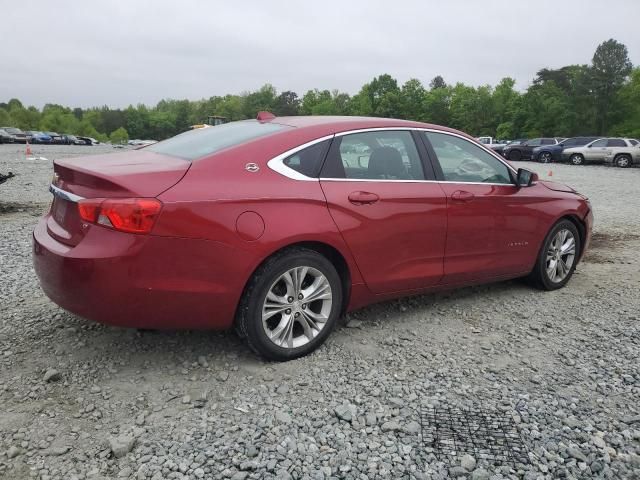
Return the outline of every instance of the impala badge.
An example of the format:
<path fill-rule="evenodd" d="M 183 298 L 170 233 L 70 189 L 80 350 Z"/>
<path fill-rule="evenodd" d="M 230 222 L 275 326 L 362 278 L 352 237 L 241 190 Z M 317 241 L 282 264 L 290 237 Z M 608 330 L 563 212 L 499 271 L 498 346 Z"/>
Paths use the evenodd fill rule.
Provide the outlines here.
<path fill-rule="evenodd" d="M 250 172 L 254 173 L 258 171 L 259 171 L 259 166 L 255 163 L 248 163 L 245 165 L 245 169 Z"/>

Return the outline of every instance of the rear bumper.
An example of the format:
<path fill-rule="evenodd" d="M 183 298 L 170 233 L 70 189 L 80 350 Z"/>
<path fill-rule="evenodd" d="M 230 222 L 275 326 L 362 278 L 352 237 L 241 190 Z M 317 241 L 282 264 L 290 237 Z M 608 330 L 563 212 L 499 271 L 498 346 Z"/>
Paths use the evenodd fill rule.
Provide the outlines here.
<path fill-rule="evenodd" d="M 80 244 L 73 247 L 60 243 L 47 233 L 46 215 L 37 225 L 33 233 L 33 262 L 43 290 L 50 299 L 63 308 L 82 317 L 105 324 L 138 328 L 163 329 L 225 329 L 232 325 L 237 304 L 250 268 L 246 255 L 220 243 L 206 240 L 145 236 L 116 232 L 97 226 L 90 226 Z"/>

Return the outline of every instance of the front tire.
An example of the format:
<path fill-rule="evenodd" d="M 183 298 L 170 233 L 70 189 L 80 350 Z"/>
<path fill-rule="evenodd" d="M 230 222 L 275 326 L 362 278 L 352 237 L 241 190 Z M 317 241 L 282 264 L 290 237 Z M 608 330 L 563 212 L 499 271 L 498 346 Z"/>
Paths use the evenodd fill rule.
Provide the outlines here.
<path fill-rule="evenodd" d="M 581 249 L 581 242 L 578 230 L 573 222 L 565 219 L 558 222 L 554 225 L 547 235 L 540 251 L 534 268 L 529 277 L 533 284 L 541 289 L 550 291 L 564 287 L 572 276 L 575 270 Z"/>
<path fill-rule="evenodd" d="M 521 152 L 518 150 L 511 150 L 508 155 L 508 159 L 511 161 L 517 161 L 521 160 L 522 156 Z"/>
<path fill-rule="evenodd" d="M 616 166 L 620 168 L 627 168 L 631 165 L 632 161 L 630 156 L 625 154 L 623 154 L 616 157 L 615 162 Z"/>
<path fill-rule="evenodd" d="M 326 257 L 310 249 L 295 247 L 278 253 L 267 260 L 255 273 L 249 282 L 240 303 L 236 320 L 236 328 L 240 336 L 245 338 L 251 349 L 266 359 L 281 361 L 289 360 L 306 355 L 320 346 L 327 338 L 335 326 L 342 310 L 343 296 L 342 283 L 335 267 Z"/>
<path fill-rule="evenodd" d="M 577 154 L 572 154 L 570 157 L 570 162 L 574 165 L 583 165 L 584 163 L 584 158 L 582 154 L 579 154 L 575 153 Z"/>
<path fill-rule="evenodd" d="M 543 152 L 539 155 L 538 160 L 541 163 L 551 163 L 552 161 L 552 156 L 550 152 Z"/>

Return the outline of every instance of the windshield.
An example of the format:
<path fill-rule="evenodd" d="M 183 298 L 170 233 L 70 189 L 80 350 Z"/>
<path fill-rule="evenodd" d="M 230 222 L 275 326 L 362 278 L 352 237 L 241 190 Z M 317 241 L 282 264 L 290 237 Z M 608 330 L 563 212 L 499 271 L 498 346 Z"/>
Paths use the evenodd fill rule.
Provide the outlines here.
<path fill-rule="evenodd" d="M 179 157 L 188 160 L 194 160 L 228 148 L 293 127 L 272 123 L 261 123 L 255 120 L 244 120 L 211 127 L 193 130 L 154 144 L 145 149 L 163 154 Z"/>

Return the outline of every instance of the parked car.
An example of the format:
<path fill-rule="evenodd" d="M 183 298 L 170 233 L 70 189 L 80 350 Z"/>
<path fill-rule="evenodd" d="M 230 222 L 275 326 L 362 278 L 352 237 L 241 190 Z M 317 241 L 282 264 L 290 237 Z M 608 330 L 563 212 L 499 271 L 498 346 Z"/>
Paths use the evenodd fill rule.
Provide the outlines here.
<path fill-rule="evenodd" d="M 53 204 L 34 229 L 34 266 L 44 292 L 60 306 L 79 315 L 102 323 L 141 328 L 236 328 L 254 350 L 266 358 L 284 360 L 307 354 L 323 343 L 343 312 L 388 299 L 434 290 L 525 276 L 544 290 L 556 290 L 569 281 L 590 240 L 592 220 L 591 206 L 586 198 L 563 184 L 539 180 L 535 173 L 517 168 L 466 134 L 444 127 L 395 119 L 344 117 L 277 117 L 261 111 L 258 118 L 190 131 L 139 150 L 126 150 L 106 155 L 58 159 L 54 161 Z"/>
<path fill-rule="evenodd" d="M 501 153 L 508 142 L 502 142 L 495 139 L 492 137 L 486 136 L 484 137 L 478 137 L 477 140 L 482 144 L 489 148 L 490 148 L 496 152 Z"/>
<path fill-rule="evenodd" d="M 531 159 L 538 162 L 543 163 L 557 162 L 561 161 L 561 156 L 562 152 L 565 148 L 569 148 L 583 146 L 601 137 L 571 137 L 563 140 L 559 143 L 551 145 L 543 145 L 536 147 L 532 150 Z"/>
<path fill-rule="evenodd" d="M 25 132 L 18 128 L 10 127 L 0 127 L 3 130 L 14 137 L 14 143 L 26 143 L 27 140 Z"/>
<path fill-rule="evenodd" d="M 618 147 L 612 148 L 610 153 L 605 156 L 604 161 L 605 163 L 614 165 L 621 168 L 625 168 L 640 164 L 640 142 L 635 139 L 626 139 L 629 145 L 626 147 Z"/>
<path fill-rule="evenodd" d="M 43 132 L 47 135 L 51 137 L 51 143 L 56 144 L 64 144 L 64 140 L 62 135 L 56 132 Z"/>
<path fill-rule="evenodd" d="M 44 132 L 35 131 L 32 131 L 28 132 L 30 135 L 30 142 L 36 144 L 48 144 L 52 143 L 52 137 L 49 135 L 44 133 Z"/>
<path fill-rule="evenodd" d="M 100 142 L 95 139 L 91 137 L 78 136 L 80 137 L 76 137 L 85 145 L 96 145 L 100 143 Z"/>
<path fill-rule="evenodd" d="M 15 137 L 3 129 L 0 129 L 0 144 L 9 143 L 14 143 L 15 141 Z"/>
<path fill-rule="evenodd" d="M 554 145 L 563 139 L 555 138 L 535 138 L 519 143 L 513 143 L 508 145 L 503 148 L 502 153 L 503 156 L 511 161 L 517 161 L 531 158 L 532 152 L 534 148 L 543 145 Z"/>
<path fill-rule="evenodd" d="M 73 135 L 67 134 L 62 134 L 62 142 L 67 145 L 82 145 L 85 143 L 82 141 L 77 137 Z"/>
<path fill-rule="evenodd" d="M 565 149 L 562 153 L 562 160 L 567 161 L 574 165 L 580 165 L 588 163 L 604 162 L 606 157 L 612 156 L 615 157 L 620 153 L 623 157 L 627 154 L 625 150 L 630 147 L 636 148 L 631 141 L 633 139 L 615 138 L 600 138 L 584 146 Z"/>

